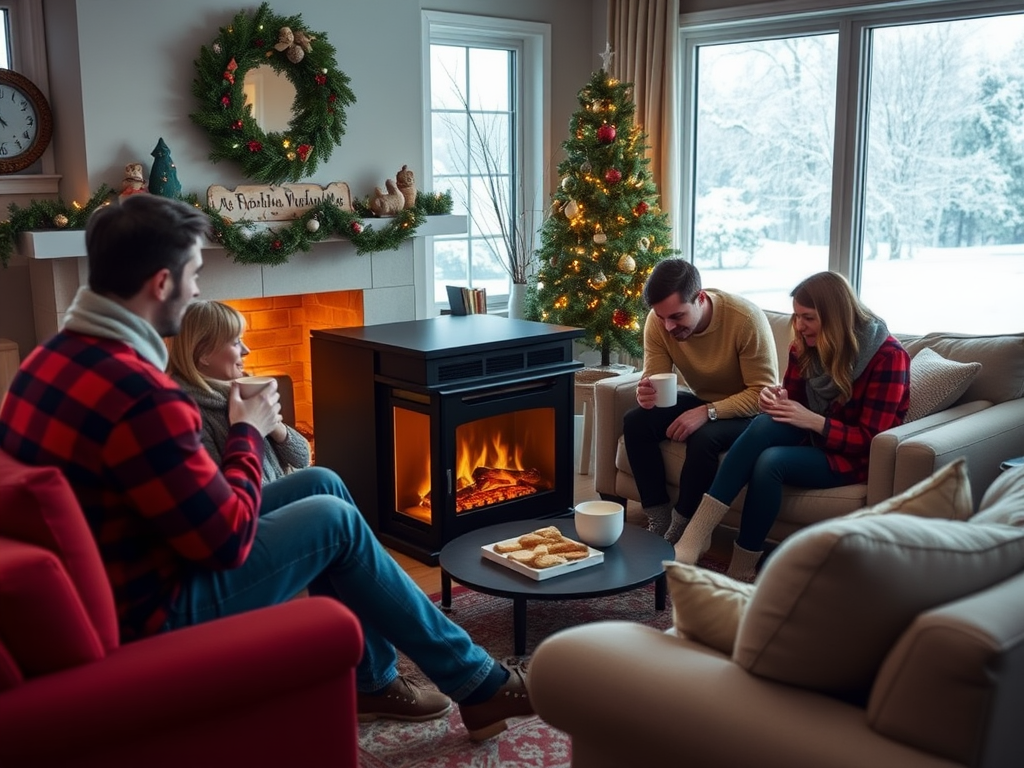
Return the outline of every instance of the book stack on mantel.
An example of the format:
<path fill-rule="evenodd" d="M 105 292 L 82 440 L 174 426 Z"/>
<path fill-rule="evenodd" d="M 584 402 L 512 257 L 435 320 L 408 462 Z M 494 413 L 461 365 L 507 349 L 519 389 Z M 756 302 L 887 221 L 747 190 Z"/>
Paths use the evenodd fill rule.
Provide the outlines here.
<path fill-rule="evenodd" d="M 460 316 L 487 312 L 486 290 L 482 288 L 476 289 L 450 285 L 446 287 L 452 315 Z"/>

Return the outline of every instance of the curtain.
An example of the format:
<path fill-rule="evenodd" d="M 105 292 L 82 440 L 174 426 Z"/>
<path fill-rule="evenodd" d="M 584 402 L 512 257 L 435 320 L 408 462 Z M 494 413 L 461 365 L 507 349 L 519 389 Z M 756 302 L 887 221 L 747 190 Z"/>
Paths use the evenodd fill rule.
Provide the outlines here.
<path fill-rule="evenodd" d="M 662 210 L 668 214 L 670 223 L 674 221 L 674 208 L 677 198 L 678 173 L 675 147 L 676 129 L 676 57 L 678 34 L 679 0 L 609 0 L 608 11 L 609 42 L 614 55 L 609 66 L 609 74 L 624 82 L 632 82 L 637 121 L 647 135 L 649 166 L 660 194 Z"/>

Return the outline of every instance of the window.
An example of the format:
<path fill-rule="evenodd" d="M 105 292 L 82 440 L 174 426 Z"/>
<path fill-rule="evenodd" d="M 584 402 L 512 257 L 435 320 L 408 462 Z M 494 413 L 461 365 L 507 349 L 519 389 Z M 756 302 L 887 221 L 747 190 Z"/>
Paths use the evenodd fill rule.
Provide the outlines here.
<path fill-rule="evenodd" d="M 503 309 L 507 303 L 511 278 L 506 268 L 508 257 L 502 229 L 538 220 L 533 214 L 543 205 L 546 101 L 549 95 L 546 80 L 549 32 L 547 25 L 425 11 L 429 53 L 426 102 L 431 106 L 427 157 L 432 171 L 425 187 L 435 192 L 450 191 L 454 202 L 453 213 L 467 216 L 467 233 L 434 237 L 426 259 L 427 306 L 435 313 L 448 308 L 446 285 L 486 288 L 489 311 Z"/>
<path fill-rule="evenodd" d="M 42 4 L 34 0 L 0 0 L 0 66 L 17 71 L 31 80 L 48 96 L 45 38 L 43 28 Z M 0 176 L 0 195 L 41 194 L 57 194 L 59 177 L 55 175 L 52 144 L 37 162 L 21 173 Z"/>
<path fill-rule="evenodd" d="M 682 25 L 684 130 L 683 178 L 687 180 L 679 234 L 685 252 L 691 253 L 705 284 L 745 295 L 765 308 L 790 311 L 790 290 L 805 276 L 828 268 L 847 275 L 867 305 L 898 332 L 957 331 L 988 334 L 1023 330 L 1018 298 L 1024 279 L 1024 27 L 1020 3 L 981 0 L 971 3 L 895 3 L 883 10 L 814 11 L 768 20 L 709 18 Z"/>

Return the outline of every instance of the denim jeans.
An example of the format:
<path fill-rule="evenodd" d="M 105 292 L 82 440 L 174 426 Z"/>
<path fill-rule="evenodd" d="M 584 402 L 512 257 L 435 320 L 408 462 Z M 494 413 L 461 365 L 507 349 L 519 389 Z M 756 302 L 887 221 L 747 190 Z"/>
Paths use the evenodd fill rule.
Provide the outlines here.
<path fill-rule="evenodd" d="M 749 551 L 760 551 L 780 509 L 783 484 L 809 488 L 830 488 L 851 482 L 848 478 L 830 468 L 824 451 L 808 443 L 808 430 L 775 421 L 765 413 L 754 419 L 729 450 L 708 492 L 711 497 L 730 505 L 745 484 L 747 488 L 736 544 Z"/>
<path fill-rule="evenodd" d="M 457 625 L 444 616 L 378 542 L 358 510 L 345 484 L 335 472 L 321 467 L 310 467 L 290 474 L 264 486 L 257 533 L 250 555 L 240 567 L 226 571 L 197 571 L 185 584 L 173 608 L 166 628 L 177 628 L 286 601 L 307 587 L 312 594 L 333 596 L 347 606 L 360 619 L 365 637 L 364 655 L 357 670 L 357 690 L 374 693 L 397 678 L 397 646 L 447 695 L 460 702 L 492 676 L 496 662 Z"/>
<path fill-rule="evenodd" d="M 667 503 L 670 499 L 666 485 L 665 467 L 660 446 L 665 439 L 668 427 L 683 411 L 707 404 L 690 393 L 680 391 L 675 407 L 645 409 L 638 406 L 625 414 L 623 428 L 624 444 L 643 507 L 648 508 Z M 679 495 L 674 508 L 684 517 L 690 519 L 710 485 L 718 469 L 720 453 L 729 449 L 750 422 L 749 418 L 734 418 L 708 422 L 689 436 L 686 442 L 686 453 L 679 479 Z"/>

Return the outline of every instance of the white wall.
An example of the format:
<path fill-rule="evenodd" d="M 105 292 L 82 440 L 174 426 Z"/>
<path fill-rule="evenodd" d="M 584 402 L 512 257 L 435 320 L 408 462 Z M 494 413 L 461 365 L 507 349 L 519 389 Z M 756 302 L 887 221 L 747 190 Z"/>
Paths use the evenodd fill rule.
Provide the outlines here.
<path fill-rule="evenodd" d="M 247 6 L 224 0 L 44 0 L 51 102 L 54 114 L 56 171 L 63 175 L 60 192 L 64 200 L 82 200 L 104 183 L 118 190 L 126 162 L 143 162 L 148 175 L 152 150 L 161 136 L 170 148 L 183 190 L 204 196 L 209 185 L 236 186 L 247 181 L 231 163 L 210 164 L 206 136 L 188 119 L 196 104 L 191 92 L 195 57 L 241 9 L 256 10 L 258 1 Z M 405 164 L 416 171 L 424 169 L 420 10 L 424 8 L 552 23 L 552 168 L 556 167 L 578 91 L 599 64 L 598 28 L 604 26 L 604 0 L 431 0 L 292 0 L 270 3 L 277 15 L 301 15 L 308 29 L 324 33 L 337 51 L 337 66 L 350 77 L 356 102 L 347 109 L 347 130 L 341 145 L 308 182 L 348 181 L 354 196 L 365 196 Z M 17 338 L 24 354 L 23 339 L 34 338 L 31 310 L 23 301 L 6 304 L 0 316 L 0 337 Z M 0 271 L 0 295 L 26 296 L 27 266 L 16 259 L 9 271 Z M 341 257 L 359 258 L 345 245 L 337 244 Z M 406 245 L 395 256 L 411 260 L 411 246 Z"/>

